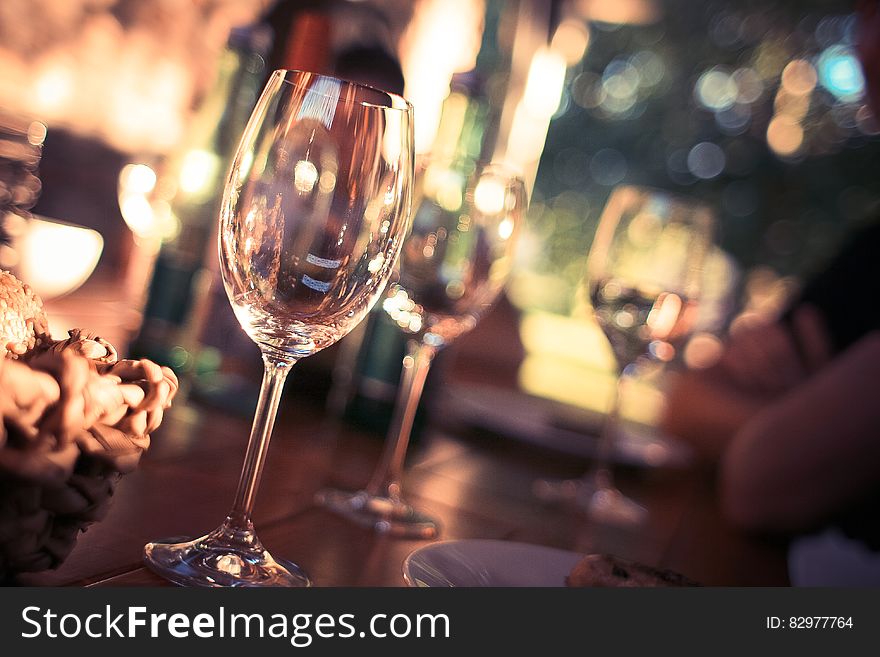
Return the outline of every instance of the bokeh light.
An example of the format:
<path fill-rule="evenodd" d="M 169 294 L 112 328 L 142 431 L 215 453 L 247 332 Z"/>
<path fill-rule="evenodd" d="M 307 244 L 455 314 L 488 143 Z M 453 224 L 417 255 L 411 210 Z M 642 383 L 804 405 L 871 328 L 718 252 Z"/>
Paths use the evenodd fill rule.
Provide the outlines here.
<path fill-rule="evenodd" d="M 723 110 L 732 106 L 737 99 L 738 89 L 736 83 L 729 73 L 719 68 L 714 68 L 707 71 L 700 76 L 696 84 L 695 91 L 696 98 L 703 107 L 713 110 Z"/>
<path fill-rule="evenodd" d="M 589 32 L 582 20 L 566 19 L 556 29 L 551 42 L 551 49 L 559 53 L 564 59 L 567 65 L 571 66 L 577 64 L 582 58 L 589 44 Z"/>
<path fill-rule="evenodd" d="M 666 66 L 661 57 L 655 52 L 648 50 L 643 50 L 633 54 L 628 60 L 638 72 L 643 87 L 651 88 L 661 84 L 666 75 Z"/>
<path fill-rule="evenodd" d="M 598 107 L 604 99 L 605 92 L 601 84 L 601 77 L 593 72 L 586 71 L 577 75 L 573 80 L 570 87 L 570 91 L 573 101 L 578 105 L 586 109 L 592 109 Z"/>
<path fill-rule="evenodd" d="M 821 84 L 829 91 L 840 100 L 851 101 L 859 99 L 864 91 L 864 80 L 859 62 L 851 48 L 838 44 L 824 50 L 818 59 L 818 73 Z"/>
<path fill-rule="evenodd" d="M 784 69 L 781 78 L 781 85 L 788 93 L 796 95 L 803 95 L 811 93 L 816 86 L 818 78 L 816 70 L 812 64 L 805 60 L 801 59 L 795 59 L 788 63 Z"/>
<path fill-rule="evenodd" d="M 715 113 L 715 120 L 718 127 L 724 134 L 731 135 L 736 135 L 741 134 L 747 129 L 751 122 L 752 114 L 750 107 L 744 104 L 736 103 L 736 104 Z"/>
<path fill-rule="evenodd" d="M 615 59 L 605 69 L 602 79 L 602 86 L 605 93 L 605 97 L 601 104 L 602 108 L 613 114 L 621 114 L 631 109 L 637 100 L 641 79 L 639 71 L 627 60 Z"/>
<path fill-rule="evenodd" d="M 688 153 L 687 158 L 687 163 L 688 169 L 695 177 L 703 179 L 709 179 L 714 178 L 721 174 L 724 169 L 726 162 L 726 158 L 724 152 L 717 144 L 710 142 L 700 142 L 693 147 Z"/>
<path fill-rule="evenodd" d="M 786 157 L 794 155 L 800 150 L 804 137 L 804 133 L 802 128 L 797 121 L 786 115 L 780 114 L 773 118 L 770 122 L 767 129 L 767 142 L 772 151 L 778 155 Z"/>

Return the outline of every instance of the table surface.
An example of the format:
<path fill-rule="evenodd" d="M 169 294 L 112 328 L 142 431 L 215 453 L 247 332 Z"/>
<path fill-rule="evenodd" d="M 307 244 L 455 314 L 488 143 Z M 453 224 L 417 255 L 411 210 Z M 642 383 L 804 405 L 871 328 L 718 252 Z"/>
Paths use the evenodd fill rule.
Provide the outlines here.
<path fill-rule="evenodd" d="M 709 586 L 788 585 L 785 544 L 740 534 L 725 523 L 718 512 L 712 473 L 701 467 L 618 467 L 617 482 L 622 490 L 649 508 L 649 521 L 635 530 L 593 524 L 575 508 L 538 502 L 530 490 L 538 477 L 576 477 L 585 471 L 589 461 L 504 436 L 449 422 L 429 425 L 409 452 L 403 490 L 414 504 L 442 521 L 442 540 L 474 538 L 527 542 L 585 553 L 606 552 L 654 566 L 673 569 Z M 119 482 L 109 514 L 82 534 L 74 551 L 57 570 L 19 576 L 18 584 L 42 586 L 159 586 L 167 583 L 141 564 L 143 543 L 164 537 L 201 535 L 218 526 L 229 510 L 239 476 L 251 419 L 177 398 L 137 469 Z M 428 541 L 395 538 L 375 533 L 316 506 L 314 494 L 326 485 L 355 489 L 365 485 L 382 452 L 381 435 L 329 417 L 319 400 L 288 392 L 282 403 L 256 503 L 254 522 L 262 542 L 274 554 L 302 565 L 317 586 L 403 586 L 402 564 L 407 555 Z M 51 309 L 56 320 L 82 326 L 106 325 L 109 338 L 119 340 L 126 308 L 117 301 L 97 302 L 108 290 L 92 285 L 93 303 L 72 297 L 56 301 Z M 470 372 L 484 383 L 499 374 L 477 366 Z M 460 384 L 461 369 L 451 371 L 444 385 Z"/>
<path fill-rule="evenodd" d="M 644 563 L 677 570 L 706 585 L 787 585 L 784 547 L 740 534 L 725 525 L 717 512 L 711 476 L 697 469 L 624 469 L 617 474 L 622 489 L 649 507 L 649 521 L 638 529 L 618 529 L 592 524 L 577 509 L 540 503 L 532 497 L 531 484 L 537 477 L 577 476 L 587 462 L 491 434 L 433 428 L 411 447 L 404 488 L 413 503 L 441 519 L 443 530 L 440 539 L 485 538 L 527 542 L 582 552 L 608 552 Z M 162 586 L 165 582 L 141 565 L 142 544 L 161 537 L 202 534 L 214 528 L 225 516 L 234 493 L 247 437 L 249 420 L 189 403 L 167 417 L 138 469 L 120 482 L 109 515 L 86 530 L 68 560 L 55 571 L 19 577 L 22 585 L 125 586 Z M 392 538 L 355 525 L 313 504 L 314 493 L 324 486 L 362 487 L 380 456 L 380 436 L 328 419 L 322 409 L 309 400 L 287 399 L 279 416 L 253 517 L 260 537 L 272 554 L 298 562 L 318 586 L 403 586 L 402 563 L 408 554 L 428 541 Z"/>

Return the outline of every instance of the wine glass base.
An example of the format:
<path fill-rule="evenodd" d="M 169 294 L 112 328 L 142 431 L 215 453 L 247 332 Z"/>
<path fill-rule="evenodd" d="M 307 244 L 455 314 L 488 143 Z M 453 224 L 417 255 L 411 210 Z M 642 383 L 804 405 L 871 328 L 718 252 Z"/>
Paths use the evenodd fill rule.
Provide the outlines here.
<path fill-rule="evenodd" d="M 257 541 L 255 546 L 230 545 L 219 536 L 221 529 L 194 540 L 169 539 L 148 543 L 144 548 L 144 561 L 146 566 L 161 576 L 178 585 L 200 587 L 311 587 L 310 580 L 301 568 L 292 562 L 273 558 Z"/>
<path fill-rule="evenodd" d="M 598 485 L 588 477 L 578 479 L 553 480 L 539 479 L 533 484 L 533 492 L 537 498 L 545 502 L 556 503 L 572 503 L 585 512 L 590 519 L 604 524 L 622 526 L 640 526 L 647 520 L 648 510 L 613 487 Z"/>
<path fill-rule="evenodd" d="M 370 527 L 378 532 L 397 537 L 430 539 L 439 536 L 441 526 L 437 520 L 418 511 L 411 505 L 402 500 L 384 496 L 372 495 L 364 491 L 346 491 L 335 489 L 325 489 L 317 493 L 316 502 L 325 508 L 363 526 Z"/>

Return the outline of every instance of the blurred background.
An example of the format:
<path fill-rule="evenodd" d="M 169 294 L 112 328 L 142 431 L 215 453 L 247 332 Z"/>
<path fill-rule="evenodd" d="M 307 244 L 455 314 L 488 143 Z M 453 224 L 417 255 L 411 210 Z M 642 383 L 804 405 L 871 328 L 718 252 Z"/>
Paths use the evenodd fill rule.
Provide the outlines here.
<path fill-rule="evenodd" d="M 152 357 L 183 374 L 190 396 L 251 415 L 259 376 L 257 350 L 238 328 L 216 274 L 214 227 L 226 166 L 268 72 L 281 67 L 340 74 L 391 89 L 396 83 L 415 107 L 417 152 L 423 157 L 503 160 L 523 173 L 532 201 L 508 295 L 474 332 L 456 343 L 433 373 L 424 402 L 454 408 L 460 420 L 512 435 L 544 435 L 558 447 L 577 450 L 551 427 L 584 426 L 604 410 L 614 379 L 610 348 L 590 317 L 582 281 L 596 222 L 611 191 L 621 184 L 649 185 L 696 197 L 714 208 L 719 219 L 718 247 L 707 270 L 699 330 L 673 367 L 710 363 L 729 327 L 745 314 L 777 312 L 805 277 L 822 266 L 851 231 L 880 212 L 880 182 L 873 167 L 880 159 L 880 126 L 865 105 L 862 74 L 854 53 L 854 18 L 848 1 L 544 0 L 5 0 L 0 7 L 0 266 L 12 269 L 46 298 L 54 333 L 78 325 L 101 332 L 126 353 Z M 286 394 L 312 397 L 352 421 L 380 431 L 393 400 L 404 339 L 378 315 L 338 345 L 301 363 Z M 649 425 L 662 403 L 662 387 L 652 378 L 625 400 L 624 415 Z"/>

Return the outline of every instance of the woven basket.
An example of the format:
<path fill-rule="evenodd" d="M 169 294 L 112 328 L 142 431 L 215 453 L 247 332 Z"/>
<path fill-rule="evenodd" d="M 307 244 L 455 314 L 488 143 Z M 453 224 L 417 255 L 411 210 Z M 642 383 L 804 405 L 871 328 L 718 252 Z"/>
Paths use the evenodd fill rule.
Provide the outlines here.
<path fill-rule="evenodd" d="M 6 580 L 21 572 L 35 572 L 57 567 L 71 552 L 81 531 L 104 517 L 120 477 L 136 468 L 164 414 L 177 390 L 178 382 L 172 371 L 145 360 L 117 360 L 115 349 L 105 341 L 74 329 L 67 340 L 55 341 L 48 337 L 40 304 L 35 317 L 25 318 L 26 337 L 1 335 L 6 341 L 6 357 L 0 360 L 0 578 Z M 0 290 L 0 316 L 21 303 L 9 301 Z M 19 316 L 0 318 L 6 327 L 19 327 Z M 34 308 L 28 307 L 25 314 L 33 314 Z"/>

